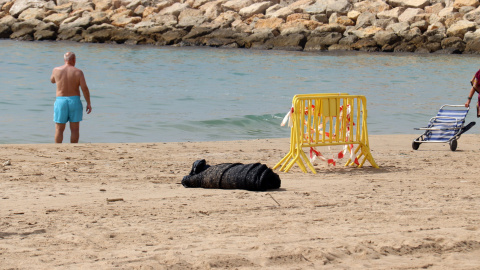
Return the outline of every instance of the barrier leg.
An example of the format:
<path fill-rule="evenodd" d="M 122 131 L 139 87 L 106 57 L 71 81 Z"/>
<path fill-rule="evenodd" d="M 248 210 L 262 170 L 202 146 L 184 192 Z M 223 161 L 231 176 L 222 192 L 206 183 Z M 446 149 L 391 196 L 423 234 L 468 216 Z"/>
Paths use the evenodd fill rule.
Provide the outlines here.
<path fill-rule="evenodd" d="M 299 152 L 301 153 L 301 154 L 305 161 L 305 162 L 310 169 L 314 174 L 316 174 L 316 170 L 315 169 L 308 158 L 303 150 Z"/>

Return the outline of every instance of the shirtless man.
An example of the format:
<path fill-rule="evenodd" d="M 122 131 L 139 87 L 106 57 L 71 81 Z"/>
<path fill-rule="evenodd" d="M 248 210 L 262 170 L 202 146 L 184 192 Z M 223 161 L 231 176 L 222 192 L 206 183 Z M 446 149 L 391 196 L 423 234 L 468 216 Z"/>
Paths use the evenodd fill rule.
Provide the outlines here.
<path fill-rule="evenodd" d="M 86 103 L 87 101 L 86 111 L 88 115 L 92 109 L 90 99 L 90 95 L 83 72 L 79 69 L 75 68 L 76 58 L 74 52 L 67 52 L 64 56 L 65 65 L 53 69 L 51 77 L 51 82 L 57 84 L 56 95 L 56 100 L 54 106 L 54 122 L 56 123 L 55 142 L 58 143 L 62 143 L 63 139 L 63 135 L 67 122 L 70 122 L 71 138 L 71 143 L 78 143 L 79 139 L 79 125 L 83 117 L 83 106 L 80 97 L 80 92 L 79 87 L 81 87 Z"/>

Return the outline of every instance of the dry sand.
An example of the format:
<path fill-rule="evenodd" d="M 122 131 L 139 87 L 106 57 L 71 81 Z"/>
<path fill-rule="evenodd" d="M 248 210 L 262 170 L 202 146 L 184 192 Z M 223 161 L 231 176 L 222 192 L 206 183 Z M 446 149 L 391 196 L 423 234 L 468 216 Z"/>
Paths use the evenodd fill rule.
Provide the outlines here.
<path fill-rule="evenodd" d="M 252 192 L 243 190 L 189 189 L 179 184 L 184 175 L 188 174 L 194 161 L 203 158 L 211 165 L 228 162 L 254 163 L 260 162 L 272 167 L 288 152 L 289 139 L 190 143 L 38 145 L 1 145 L 0 163 L 10 160 L 11 165 L 0 166 L 0 269 L 342 269 L 480 269 L 480 181 L 476 166 L 480 158 L 480 135 L 466 134 L 460 139 L 458 150 L 453 153 L 446 144 L 422 144 L 417 152 L 411 149 L 411 142 L 417 135 L 369 136 L 373 156 L 381 168 L 376 170 L 367 163 L 361 168 L 337 166 L 329 167 L 317 162 L 318 174 L 302 173 L 296 165 L 290 173 L 280 173 L 282 189 L 265 192 Z"/>

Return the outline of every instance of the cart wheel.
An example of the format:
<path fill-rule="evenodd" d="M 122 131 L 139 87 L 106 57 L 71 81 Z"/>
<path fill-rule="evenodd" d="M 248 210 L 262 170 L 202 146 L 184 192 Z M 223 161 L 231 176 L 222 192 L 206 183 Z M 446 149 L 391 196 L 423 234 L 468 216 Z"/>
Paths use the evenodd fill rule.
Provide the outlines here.
<path fill-rule="evenodd" d="M 413 151 L 414 150 L 418 150 L 418 149 L 420 145 L 420 143 L 418 142 L 413 141 L 412 144 Z"/>
<path fill-rule="evenodd" d="M 451 151 L 455 151 L 457 148 L 457 140 L 453 139 L 455 140 L 453 140 L 449 143 L 450 145 L 450 147 Z"/>

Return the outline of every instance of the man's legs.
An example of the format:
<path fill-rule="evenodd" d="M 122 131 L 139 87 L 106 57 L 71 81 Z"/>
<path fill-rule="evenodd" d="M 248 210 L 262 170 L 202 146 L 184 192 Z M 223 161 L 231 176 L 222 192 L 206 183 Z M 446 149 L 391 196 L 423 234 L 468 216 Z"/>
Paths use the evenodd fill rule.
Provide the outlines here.
<path fill-rule="evenodd" d="M 55 143 L 62 143 L 63 139 L 63 135 L 65 128 L 66 124 L 56 123 L 55 141 Z"/>
<path fill-rule="evenodd" d="M 71 143 L 78 143 L 79 139 L 79 126 L 80 122 L 70 122 L 71 138 Z"/>

